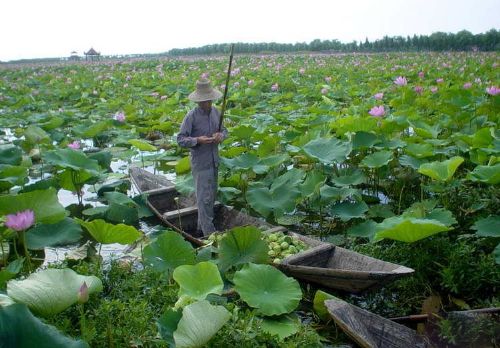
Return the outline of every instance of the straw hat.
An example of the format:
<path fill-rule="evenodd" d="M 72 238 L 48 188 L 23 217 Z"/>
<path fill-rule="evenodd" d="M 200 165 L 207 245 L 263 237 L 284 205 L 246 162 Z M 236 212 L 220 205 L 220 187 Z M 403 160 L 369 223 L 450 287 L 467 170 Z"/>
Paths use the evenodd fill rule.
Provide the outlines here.
<path fill-rule="evenodd" d="M 222 96 L 222 93 L 212 87 L 209 80 L 205 78 L 202 78 L 196 82 L 196 90 L 189 95 L 188 99 L 194 102 L 199 102 L 218 99 Z"/>

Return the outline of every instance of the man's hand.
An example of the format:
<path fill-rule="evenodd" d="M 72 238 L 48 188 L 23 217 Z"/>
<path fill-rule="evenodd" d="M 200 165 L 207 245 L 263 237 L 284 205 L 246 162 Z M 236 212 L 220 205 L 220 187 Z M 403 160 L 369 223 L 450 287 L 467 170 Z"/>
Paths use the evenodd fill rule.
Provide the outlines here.
<path fill-rule="evenodd" d="M 215 142 L 215 141 L 214 137 L 200 136 L 196 138 L 198 144 L 210 144 Z"/>
<path fill-rule="evenodd" d="M 214 142 L 218 144 L 222 142 L 223 140 L 223 133 L 219 132 L 215 133 L 213 135 Z"/>

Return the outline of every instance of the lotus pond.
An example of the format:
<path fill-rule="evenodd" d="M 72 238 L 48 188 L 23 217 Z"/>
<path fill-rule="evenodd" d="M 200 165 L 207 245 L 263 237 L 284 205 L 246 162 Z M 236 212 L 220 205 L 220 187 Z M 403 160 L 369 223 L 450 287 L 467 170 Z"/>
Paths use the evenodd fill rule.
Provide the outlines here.
<path fill-rule="evenodd" d="M 175 136 L 184 115 L 192 107 L 187 98 L 199 76 L 209 77 L 217 87 L 224 88 L 227 56 L 190 59 L 107 61 L 96 64 L 0 65 L 0 338 L 10 347 L 29 347 L 33 344 L 50 347 L 135 347 L 166 346 L 321 347 L 351 343 L 326 315 L 322 300 L 330 296 L 310 285 L 299 283 L 272 266 L 267 243 L 258 228 L 247 227 L 230 231 L 216 244 L 197 250 L 175 233 L 158 226 L 140 195 L 134 193 L 127 174 L 129 166 L 141 166 L 174 179 L 178 190 L 188 195 L 193 189 L 187 152 L 176 145 Z M 500 269 L 500 131 L 499 53 L 456 53 L 235 56 L 225 123 L 231 136 L 220 147 L 219 200 L 266 220 L 358 252 L 415 269 L 414 275 L 361 295 L 328 291 L 334 295 L 386 317 L 446 310 L 499 307 Z M 498 327 L 485 326 L 486 334 L 478 328 L 470 337 L 490 337 L 491 346 L 498 345 Z M 461 342 L 453 331 L 443 330 L 442 338 L 458 347 Z"/>

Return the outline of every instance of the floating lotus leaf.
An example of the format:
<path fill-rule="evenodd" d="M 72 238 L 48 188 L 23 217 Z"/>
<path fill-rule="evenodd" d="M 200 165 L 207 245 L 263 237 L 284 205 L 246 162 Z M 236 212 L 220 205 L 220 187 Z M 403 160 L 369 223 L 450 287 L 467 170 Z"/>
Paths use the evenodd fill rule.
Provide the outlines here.
<path fill-rule="evenodd" d="M 181 265 L 191 265 L 195 263 L 195 251 L 191 245 L 178 233 L 171 231 L 167 231 L 158 237 L 156 240 L 145 247 L 143 253 L 145 263 L 162 272 L 172 272 L 177 267 Z"/>
<path fill-rule="evenodd" d="M 500 216 L 494 215 L 486 218 L 480 219 L 475 222 L 471 228 L 477 231 L 475 235 L 486 237 L 500 237 Z"/>
<path fill-rule="evenodd" d="M 300 321 L 296 315 L 284 315 L 274 318 L 263 318 L 261 326 L 262 330 L 272 335 L 278 336 L 280 340 L 284 340 L 285 338 L 297 333 L 300 328 Z"/>
<path fill-rule="evenodd" d="M 22 157 L 23 153 L 21 149 L 19 147 L 11 145 L 0 145 L 0 164 L 6 164 L 15 166 L 19 166 L 22 162 Z"/>
<path fill-rule="evenodd" d="M 382 223 L 378 224 L 376 228 L 375 240 L 379 240 L 385 238 L 411 243 L 438 233 L 450 230 L 452 229 L 439 221 L 426 219 L 408 218 L 398 216 L 385 219 Z"/>
<path fill-rule="evenodd" d="M 208 294 L 222 294 L 223 287 L 224 285 L 217 266 L 212 262 L 207 261 L 205 262 L 201 262 L 195 265 L 183 265 L 176 267 L 173 273 L 173 279 L 180 285 L 179 296 L 188 296 L 193 299 L 202 300 L 206 298 Z"/>
<path fill-rule="evenodd" d="M 364 215 L 368 210 L 368 206 L 365 202 L 361 201 L 359 202 L 355 202 L 343 201 L 332 206 L 329 212 L 331 216 L 339 217 L 343 221 L 348 221 L 353 218 L 360 218 L 364 217 Z"/>
<path fill-rule="evenodd" d="M 295 279 L 287 277 L 277 269 L 269 265 L 260 265 L 251 263 L 246 265 L 239 271 L 234 274 L 233 281 L 235 285 L 235 289 L 239 294 L 242 300 L 246 302 L 250 307 L 256 308 L 258 313 L 269 316 L 274 315 L 279 315 L 291 312 L 297 307 L 302 297 L 302 293 L 299 284 Z"/>
<path fill-rule="evenodd" d="M 100 279 L 94 276 L 86 276 L 80 275 L 70 269 L 46 269 L 32 274 L 27 278 L 23 280 L 10 280 L 7 285 L 7 294 L 17 302 L 24 303 L 34 312 L 44 316 L 50 316 L 61 312 L 77 302 L 78 298 L 78 292 L 83 283 L 86 283 L 90 294 L 102 291 L 102 283 Z"/>
<path fill-rule="evenodd" d="M 390 151 L 378 151 L 376 152 L 371 154 L 365 157 L 361 162 L 361 164 L 369 168 L 379 168 L 383 166 L 388 164 L 392 159 L 394 154 Z"/>
<path fill-rule="evenodd" d="M 0 315 L 1 341 L 2 347 L 7 347 L 28 348 L 32 347 L 43 348 L 85 348 L 89 346 L 83 340 L 74 340 L 65 336 L 54 327 L 46 324 L 31 314 L 27 307 L 22 304 L 13 304 L 0 309 Z"/>
<path fill-rule="evenodd" d="M 182 316 L 173 335 L 176 348 L 189 348 L 202 347 L 210 340 L 231 317 L 231 313 L 222 306 L 213 306 L 207 300 L 202 300 L 189 305 L 183 309 Z"/>
<path fill-rule="evenodd" d="M 426 175 L 434 179 L 442 182 L 449 181 L 453 176 L 458 167 L 464 162 L 464 158 L 458 156 L 449 159 L 442 162 L 434 162 L 426 163 L 422 164 L 418 170 L 419 173 Z"/>
<path fill-rule="evenodd" d="M 49 189 L 33 191 L 26 193 L 22 193 L 15 195 L 6 195 L 0 196 L 0 215 L 5 215 L 15 213 L 29 209 L 34 211 L 36 223 L 55 223 L 62 220 L 67 214 L 67 212 L 59 202 L 55 188 L 47 188 Z"/>
<path fill-rule="evenodd" d="M 141 151 L 156 151 L 157 149 L 156 147 L 147 142 L 143 140 L 137 139 L 131 139 L 127 142 Z"/>
<path fill-rule="evenodd" d="M 26 241 L 28 249 L 37 250 L 41 250 L 47 247 L 52 246 L 65 245 L 77 242 L 82 236 L 82 230 L 80 225 L 70 218 L 66 218 L 54 224 L 40 224 L 31 229 L 26 234 Z"/>
<path fill-rule="evenodd" d="M 76 171 L 84 170 L 93 175 L 99 175 L 100 167 L 97 160 L 92 160 L 81 151 L 76 151 L 72 149 L 66 148 L 68 149 L 58 149 L 46 152 L 43 156 L 44 161 L 48 163 L 59 167 L 64 168 L 72 169 Z"/>
<path fill-rule="evenodd" d="M 481 165 L 477 166 L 474 170 L 467 175 L 467 179 L 474 181 L 477 181 L 493 185 L 496 185 L 500 183 L 500 163 L 490 166 L 485 166 Z"/>
<path fill-rule="evenodd" d="M 123 224 L 119 224 L 115 225 L 108 223 L 101 219 L 94 220 L 89 222 L 84 221 L 79 219 L 75 219 L 78 223 L 87 229 L 88 231 L 96 241 L 103 244 L 107 244 L 118 243 L 124 245 L 129 244 L 135 241 L 143 235 L 135 227 Z"/>
<path fill-rule="evenodd" d="M 305 153 L 311 157 L 317 159 L 321 162 L 329 164 L 334 163 L 343 163 L 352 150 L 351 144 L 340 140 L 335 138 L 318 138 L 320 139 L 315 139 L 307 143 L 303 148 Z"/>
<path fill-rule="evenodd" d="M 220 267 L 223 271 L 233 266 L 238 266 L 249 262 L 258 263 L 267 263 L 269 260 L 268 251 L 268 247 L 265 241 L 262 240 L 262 233 L 256 226 L 249 226 L 245 227 L 237 227 L 227 232 L 220 242 L 219 251 L 219 263 Z"/>

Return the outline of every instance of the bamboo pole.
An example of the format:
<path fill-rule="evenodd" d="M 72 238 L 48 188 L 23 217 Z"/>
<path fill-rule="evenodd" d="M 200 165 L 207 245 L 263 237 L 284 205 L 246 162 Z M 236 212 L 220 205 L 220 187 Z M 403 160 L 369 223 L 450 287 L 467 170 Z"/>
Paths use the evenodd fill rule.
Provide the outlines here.
<path fill-rule="evenodd" d="M 223 97 L 223 101 L 221 110 L 221 114 L 218 129 L 219 133 L 220 132 L 222 128 L 223 120 L 226 107 L 227 97 L 227 93 L 229 86 L 229 82 L 231 71 L 232 62 L 233 58 L 234 44 L 231 44 L 230 55 L 229 64 L 227 73 L 226 80 Z"/>

